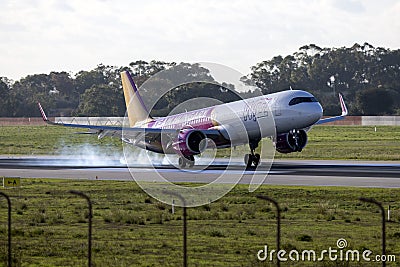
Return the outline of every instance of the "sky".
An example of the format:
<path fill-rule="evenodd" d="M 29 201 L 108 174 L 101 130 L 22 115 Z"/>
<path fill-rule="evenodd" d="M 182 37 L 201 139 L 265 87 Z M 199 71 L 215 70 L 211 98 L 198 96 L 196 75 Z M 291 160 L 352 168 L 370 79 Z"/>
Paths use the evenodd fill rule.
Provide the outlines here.
<path fill-rule="evenodd" d="M 0 0 L 0 76 L 16 80 L 31 74 L 48 73 L 52 71 L 66 71 L 74 74 L 80 71 L 93 69 L 99 64 L 118 66 L 127 66 L 130 62 L 138 60 L 158 60 L 170 62 L 214 62 L 234 68 L 244 74 L 250 73 L 250 67 L 260 62 L 278 55 L 284 56 L 294 53 L 302 46 L 308 44 L 315 44 L 321 47 L 350 47 L 354 44 L 367 42 L 376 47 L 383 47 L 393 49 L 400 49 L 400 1 L 394 0 L 204 0 L 149 0 L 145 1 L 127 0 L 28 0 Z"/>

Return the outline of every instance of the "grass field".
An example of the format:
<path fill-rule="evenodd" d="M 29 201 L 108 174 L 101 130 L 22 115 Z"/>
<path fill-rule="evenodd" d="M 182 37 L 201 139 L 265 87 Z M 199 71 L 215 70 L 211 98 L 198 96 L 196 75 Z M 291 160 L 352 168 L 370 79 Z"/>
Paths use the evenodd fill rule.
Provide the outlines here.
<path fill-rule="evenodd" d="M 21 188 L 13 190 L 0 189 L 11 196 L 13 225 L 13 258 L 15 266 L 86 266 L 86 260 L 88 215 L 85 201 L 67 192 L 72 189 L 86 193 L 92 198 L 94 211 L 93 226 L 93 256 L 94 266 L 182 266 L 182 209 L 176 208 L 176 214 L 171 214 L 171 207 L 149 197 L 133 182 L 65 180 L 45 179 L 23 179 Z M 387 189 L 328 187 L 261 186 L 255 193 L 249 193 L 246 186 L 240 185 L 219 201 L 201 207 L 188 209 L 188 248 L 189 266 L 275 266 L 270 262 L 258 262 L 256 254 L 267 245 L 271 249 L 275 249 L 276 219 L 274 206 L 256 198 L 258 194 L 266 195 L 279 201 L 282 211 L 282 248 L 286 250 L 314 250 L 319 252 L 330 247 L 336 249 L 336 241 L 340 238 L 345 238 L 349 244 L 348 249 L 371 250 L 375 255 L 381 253 L 380 214 L 376 206 L 359 202 L 359 197 L 373 197 L 391 209 L 391 221 L 387 223 L 387 252 L 396 256 L 396 263 L 388 263 L 388 266 L 400 266 L 400 189 Z M 309 142 L 303 152 L 284 155 L 277 153 L 275 158 L 387 160 L 400 160 L 400 134 L 397 127 L 377 127 L 377 131 L 372 127 L 347 127 L 317 126 L 309 133 Z M 94 136 L 73 134 L 76 130 L 47 126 L 34 127 L 0 127 L 0 155 L 52 155 L 84 153 L 87 147 L 102 155 L 120 154 L 122 150 L 120 140 L 107 138 L 99 140 Z M 5 266 L 7 253 L 6 204 L 3 198 L 0 202 L 0 266 Z M 324 262 L 286 262 L 281 266 L 381 266 L 375 262 L 332 262 L 326 257 Z"/>
<path fill-rule="evenodd" d="M 303 151 L 299 153 L 281 154 L 277 152 L 274 158 L 309 159 L 340 159 L 363 160 L 400 160 L 400 127 L 382 126 L 376 128 L 376 133 L 374 127 L 360 126 L 316 126 L 309 133 L 309 140 L 307 145 Z M 89 147 L 98 153 L 112 155 L 116 153 L 122 153 L 122 146 L 119 138 L 105 138 L 98 140 L 96 135 L 86 135 L 74 134 L 75 129 L 51 126 L 31 126 L 9 127 L 5 126 L 0 128 L 0 155 L 12 155 L 19 154 L 28 155 L 47 154 L 54 155 L 65 154 L 84 153 L 85 148 Z M 236 150 L 242 153 L 248 153 L 247 146 Z M 219 155 L 225 155 L 223 151 Z"/>
<path fill-rule="evenodd" d="M 41 179 L 24 179 L 20 189 L 2 191 L 10 195 L 13 207 L 12 216 L 13 254 L 15 266 L 85 266 L 87 249 L 87 206 L 84 200 L 68 193 L 72 189 L 87 193 L 93 201 L 93 256 L 94 266 L 182 266 L 182 210 L 178 207 L 175 214 L 171 214 L 171 207 L 149 197 L 133 182 L 90 181 Z M 397 264 L 400 260 L 400 189 L 347 188 L 321 187 L 263 186 L 254 193 L 249 193 L 246 186 L 239 185 L 230 193 L 218 201 L 205 206 L 188 209 L 188 257 L 190 266 L 272 266 L 271 262 L 258 262 L 256 255 L 266 244 L 271 249 L 275 249 L 276 219 L 274 207 L 265 201 L 256 198 L 257 193 L 269 196 L 279 201 L 282 211 L 282 248 L 288 251 L 295 249 L 300 250 L 311 249 L 319 252 L 330 247 L 336 248 L 336 241 L 340 238 L 345 238 L 349 244 L 347 249 L 370 250 L 376 255 L 380 253 L 381 240 L 379 211 L 376 206 L 359 202 L 358 197 L 372 197 L 384 203 L 385 207 L 390 205 L 392 211 L 391 222 L 387 223 L 387 252 L 396 256 Z M 0 266 L 6 262 L 6 202 L 0 199 Z M 324 262 L 289 262 L 281 266 L 377 266 L 377 263 L 358 262 L 330 262 L 327 257 Z M 387 266 L 397 266 L 394 262 Z"/>
<path fill-rule="evenodd" d="M 63 127 L 49 126 L 6 126 L 0 127 L 0 155 L 49 155 L 72 154 L 78 151 L 83 154 L 86 151 L 79 151 L 89 146 L 105 154 L 121 153 L 122 148 L 121 141 L 117 138 L 105 138 L 98 140 L 97 135 L 75 134 L 77 132 L 84 132 L 85 130 L 74 129 Z"/>
<path fill-rule="evenodd" d="M 309 139 L 306 147 L 301 153 L 293 153 L 285 155 L 277 155 L 278 158 L 318 159 L 340 159 L 363 160 L 386 160 L 395 161 L 400 160 L 400 127 L 390 126 L 378 126 L 375 133 L 375 127 L 369 126 L 316 126 L 309 133 Z"/>

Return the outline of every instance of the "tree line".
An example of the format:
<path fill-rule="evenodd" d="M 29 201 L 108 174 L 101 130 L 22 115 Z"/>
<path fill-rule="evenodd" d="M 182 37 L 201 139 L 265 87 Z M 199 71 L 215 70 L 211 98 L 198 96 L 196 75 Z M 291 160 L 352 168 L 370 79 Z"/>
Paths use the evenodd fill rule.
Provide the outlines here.
<path fill-rule="evenodd" d="M 343 93 L 348 104 L 351 115 L 399 115 L 400 111 L 400 50 L 392 50 L 379 47 L 376 48 L 365 42 L 363 45 L 355 44 L 350 48 L 322 48 L 312 44 L 303 46 L 296 52 L 285 57 L 277 56 L 269 60 L 261 62 L 251 68 L 251 73 L 243 79 L 252 80 L 265 93 L 280 91 L 289 88 L 304 88 L 315 95 L 323 105 L 325 114 L 330 115 L 338 113 L 337 92 Z"/>
<path fill-rule="evenodd" d="M 64 71 L 29 75 L 15 82 L 5 77 L 0 77 L 0 117 L 31 117 L 40 116 L 37 107 L 38 100 L 48 111 L 50 116 L 124 116 L 126 110 L 120 78 L 120 72 L 124 70 L 130 71 L 137 85 L 141 87 L 143 97 L 147 103 L 156 103 L 151 114 L 155 116 L 166 115 L 178 105 L 184 101 L 198 97 L 214 98 L 224 102 L 228 102 L 257 95 L 257 92 L 250 91 L 240 93 L 235 91 L 234 85 L 216 82 L 208 69 L 196 64 L 155 61 L 148 62 L 140 60 L 123 67 L 99 65 L 94 69 L 73 74 Z M 294 54 L 285 56 L 277 56 L 252 66 L 249 74 L 240 79 L 246 84 L 257 86 L 263 94 L 286 90 L 290 88 L 307 90 L 316 96 L 323 106 L 325 115 L 332 115 L 340 113 L 337 95 L 338 91 L 344 94 L 351 115 L 400 115 L 400 51 L 377 47 L 365 43 L 362 45 L 356 44 L 349 48 L 322 48 L 313 44 L 302 46 Z M 177 87 L 160 97 L 162 87 L 169 84 L 184 84 Z M 208 83 L 188 83 L 194 76 Z M 156 73 L 160 73 L 155 79 L 147 80 Z M 194 102 L 199 108 L 203 104 Z M 174 71 L 169 73 L 172 66 Z"/>

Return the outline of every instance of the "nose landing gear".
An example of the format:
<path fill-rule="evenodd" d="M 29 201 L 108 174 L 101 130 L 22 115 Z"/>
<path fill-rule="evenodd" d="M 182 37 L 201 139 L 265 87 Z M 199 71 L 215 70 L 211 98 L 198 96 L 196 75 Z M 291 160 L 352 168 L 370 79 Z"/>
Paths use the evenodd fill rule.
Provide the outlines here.
<path fill-rule="evenodd" d="M 244 161 L 246 165 L 246 169 L 248 169 L 252 167 L 256 167 L 255 168 L 259 165 L 260 161 L 260 154 L 254 154 L 254 151 L 252 151 L 252 154 L 245 154 L 244 159 Z"/>
<path fill-rule="evenodd" d="M 246 165 L 246 169 L 248 169 L 252 167 L 257 168 L 260 162 L 260 154 L 256 153 L 255 155 L 255 150 L 258 146 L 259 141 L 255 141 L 257 142 L 250 142 L 249 144 L 251 153 L 249 154 L 245 154 L 244 158 L 244 162 Z"/>

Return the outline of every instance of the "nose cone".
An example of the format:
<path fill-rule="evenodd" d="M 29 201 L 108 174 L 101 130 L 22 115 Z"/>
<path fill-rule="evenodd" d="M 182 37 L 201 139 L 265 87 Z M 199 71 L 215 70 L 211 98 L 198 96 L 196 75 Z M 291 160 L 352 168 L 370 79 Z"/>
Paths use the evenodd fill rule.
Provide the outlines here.
<path fill-rule="evenodd" d="M 319 121 L 321 118 L 323 114 L 323 109 L 319 102 L 315 102 L 313 103 L 308 103 L 308 105 L 304 105 L 303 108 L 302 113 L 304 114 L 308 124 L 311 125 L 312 125 Z"/>
<path fill-rule="evenodd" d="M 310 114 L 310 119 L 312 119 L 314 121 L 313 124 L 319 121 L 322 117 L 323 113 L 323 109 L 319 102 L 315 102 L 313 106 L 314 106 L 313 109 L 314 109 Z"/>

